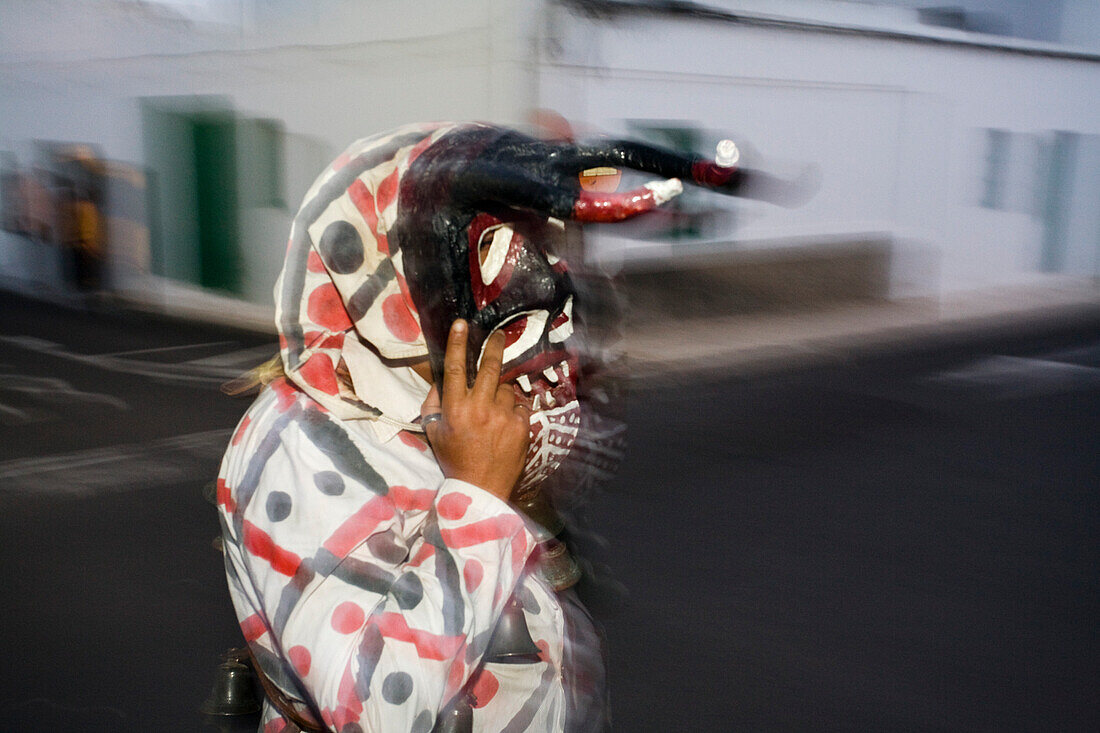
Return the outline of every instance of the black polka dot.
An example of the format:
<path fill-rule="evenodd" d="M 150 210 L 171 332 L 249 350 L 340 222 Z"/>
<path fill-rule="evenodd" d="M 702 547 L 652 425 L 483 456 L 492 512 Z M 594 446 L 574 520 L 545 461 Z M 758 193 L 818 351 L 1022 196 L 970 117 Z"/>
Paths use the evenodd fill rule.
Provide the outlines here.
<path fill-rule="evenodd" d="M 516 596 L 524 610 L 532 614 L 538 615 L 542 610 L 535 597 L 528 587 L 522 586 L 516 590 Z"/>
<path fill-rule="evenodd" d="M 413 685 L 413 681 L 411 677 L 407 672 L 392 672 L 387 676 L 383 682 L 382 690 L 383 698 L 388 702 L 392 704 L 398 705 L 404 702 L 408 698 L 412 691 Z"/>
<path fill-rule="evenodd" d="M 318 489 L 323 493 L 330 496 L 337 496 L 342 494 L 345 488 L 343 479 L 340 474 L 333 471 L 322 471 L 314 475 L 314 482 Z"/>
<path fill-rule="evenodd" d="M 279 522 L 287 518 L 291 512 L 292 502 L 290 495 L 284 492 L 278 491 L 271 493 L 268 497 L 266 503 L 266 512 L 271 522 Z"/>
<path fill-rule="evenodd" d="M 418 605 L 423 597 L 423 587 L 421 582 L 415 574 L 409 573 L 405 573 L 396 580 L 391 587 L 391 591 L 399 606 L 403 610 L 408 610 Z"/>
<path fill-rule="evenodd" d="M 349 274 L 355 272 L 362 265 L 364 257 L 363 244 L 358 232 L 348 221 L 339 220 L 331 223 L 324 230 L 318 248 L 324 263 L 331 271 L 340 274 Z"/>
<path fill-rule="evenodd" d="M 423 710 L 416 717 L 410 730 L 413 733 L 430 733 L 434 723 L 434 717 L 429 710 Z"/>

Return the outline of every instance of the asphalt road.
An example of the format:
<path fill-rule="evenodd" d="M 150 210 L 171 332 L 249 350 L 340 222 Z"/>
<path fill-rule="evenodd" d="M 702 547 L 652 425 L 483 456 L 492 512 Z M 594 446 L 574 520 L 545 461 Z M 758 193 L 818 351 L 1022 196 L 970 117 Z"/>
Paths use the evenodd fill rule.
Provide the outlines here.
<path fill-rule="evenodd" d="M 616 728 L 623 731 L 922 730 L 1100 730 L 1100 506 L 1100 322 L 1078 324 L 993 342 L 961 341 L 923 352 L 880 355 L 873 360 L 745 378 L 722 374 L 637 386 L 628 408 L 630 444 L 620 477 L 589 513 L 608 541 L 604 558 L 630 592 L 626 606 L 606 622 Z M 217 384 L 274 352 L 266 337 L 128 313 L 85 314 L 0 293 L 0 555 L 7 589 L 0 597 L 0 731 L 198 731 L 207 725 L 197 710 L 210 688 L 219 653 L 239 642 L 218 555 L 211 547 L 217 520 L 199 491 L 215 474 L 223 444 L 247 403 L 221 395 Z"/>

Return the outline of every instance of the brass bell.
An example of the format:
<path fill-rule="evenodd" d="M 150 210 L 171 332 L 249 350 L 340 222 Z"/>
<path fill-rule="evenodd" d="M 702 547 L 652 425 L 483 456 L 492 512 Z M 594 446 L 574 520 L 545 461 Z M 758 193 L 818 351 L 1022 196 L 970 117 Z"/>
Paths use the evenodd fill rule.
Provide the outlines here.
<path fill-rule="evenodd" d="M 569 552 L 567 546 L 556 539 L 551 539 L 540 544 L 541 554 L 539 568 L 541 575 L 554 590 L 559 592 L 573 586 L 580 580 L 582 573 L 581 568 Z"/>
<path fill-rule="evenodd" d="M 256 712 L 261 707 L 253 686 L 253 674 L 249 666 L 234 659 L 227 659 L 217 668 L 215 680 L 210 695 L 200 708 L 202 714 L 222 716 L 244 715 Z"/>
<path fill-rule="evenodd" d="M 485 654 L 485 661 L 492 662 L 514 664 L 528 664 L 538 660 L 539 649 L 531 638 L 522 607 L 514 594 L 506 604 Z"/>
<path fill-rule="evenodd" d="M 537 541 L 541 542 L 560 534 L 564 528 L 564 522 L 543 492 L 537 486 L 516 493 L 510 500 L 522 513 L 537 525 L 531 531 L 536 535 Z"/>

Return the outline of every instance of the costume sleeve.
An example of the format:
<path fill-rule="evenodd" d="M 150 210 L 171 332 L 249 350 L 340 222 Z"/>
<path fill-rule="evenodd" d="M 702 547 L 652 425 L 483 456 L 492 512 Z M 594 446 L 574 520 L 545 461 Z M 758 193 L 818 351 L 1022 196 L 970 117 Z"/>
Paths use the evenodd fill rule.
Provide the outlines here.
<path fill-rule="evenodd" d="M 380 484 L 383 465 L 377 469 L 348 447 L 317 441 L 317 436 L 291 423 L 273 440 L 273 429 L 249 439 L 235 470 L 227 454 L 220 491 L 230 587 L 245 636 L 267 675 L 292 699 L 304 701 L 300 709 L 336 731 L 353 722 L 365 730 L 426 730 L 479 664 L 493 629 L 536 543 L 519 516 L 507 503 L 466 482 L 446 478 L 438 490 Z"/>

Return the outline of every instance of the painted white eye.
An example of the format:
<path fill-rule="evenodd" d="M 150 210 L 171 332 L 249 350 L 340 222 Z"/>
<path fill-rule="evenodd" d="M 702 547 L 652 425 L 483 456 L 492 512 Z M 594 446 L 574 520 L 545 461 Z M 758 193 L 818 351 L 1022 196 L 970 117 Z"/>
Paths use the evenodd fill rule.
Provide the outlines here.
<path fill-rule="evenodd" d="M 573 302 L 573 297 L 569 296 L 564 306 L 562 314 L 556 320 L 562 323 L 552 328 L 548 335 L 549 343 L 561 343 L 570 337 L 573 332 L 572 312 Z"/>
<path fill-rule="evenodd" d="M 549 315 L 547 310 L 538 310 L 523 314 L 519 314 L 510 321 L 526 316 L 523 333 L 511 344 L 505 347 L 502 361 L 506 363 L 517 358 L 538 343 L 544 332 Z"/>
<path fill-rule="evenodd" d="M 504 224 L 484 230 L 479 239 L 479 258 L 482 283 L 487 284 L 493 282 L 500 273 L 506 258 L 514 232 L 510 226 Z"/>

